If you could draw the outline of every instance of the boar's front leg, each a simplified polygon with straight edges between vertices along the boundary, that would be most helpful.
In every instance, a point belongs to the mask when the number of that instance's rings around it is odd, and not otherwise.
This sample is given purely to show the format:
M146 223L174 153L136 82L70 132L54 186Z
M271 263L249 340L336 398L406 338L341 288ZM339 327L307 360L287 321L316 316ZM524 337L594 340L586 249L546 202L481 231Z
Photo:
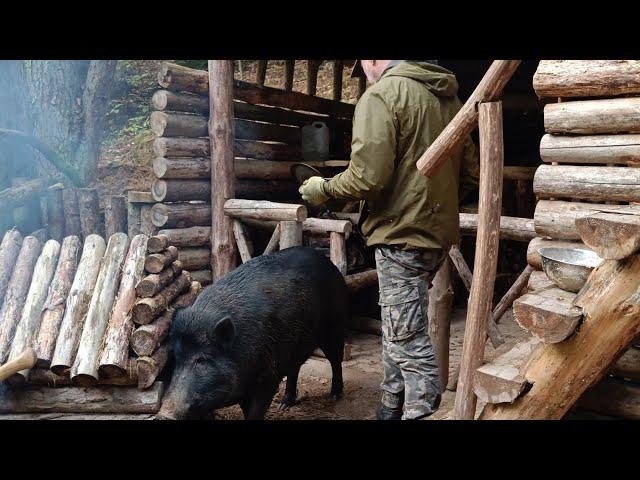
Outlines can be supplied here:
M294 369L294 371L287 375L287 380L284 395L282 400L279 406L279 410L285 410L292 406L297 405L297 382L300 369L300 365Z
M263 385L258 386L248 398L243 399L240 403L246 421L247 420L263 420L270 405L278 389L278 383L275 384Z

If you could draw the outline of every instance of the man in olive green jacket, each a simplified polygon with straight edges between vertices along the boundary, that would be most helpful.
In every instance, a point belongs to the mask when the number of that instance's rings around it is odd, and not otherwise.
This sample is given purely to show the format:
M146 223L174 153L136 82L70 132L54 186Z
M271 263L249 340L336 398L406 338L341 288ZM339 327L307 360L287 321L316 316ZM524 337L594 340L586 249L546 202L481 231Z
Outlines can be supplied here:
M300 188L303 199L317 206L332 198L342 200L362 200L360 227L368 246L375 247L382 318L384 379L381 386L383 391L378 419L416 419L428 416L437 410L444 386L440 382L436 360L428 332L428 289L450 246L459 241L459 200L478 185L479 170L475 146L470 137L430 180L419 173L416 162L462 106L457 94L458 84L452 72L436 65L434 61L363 60L356 63L355 72L360 66L372 84L359 100L354 113L351 160L348 169L327 181L320 177L311 177Z

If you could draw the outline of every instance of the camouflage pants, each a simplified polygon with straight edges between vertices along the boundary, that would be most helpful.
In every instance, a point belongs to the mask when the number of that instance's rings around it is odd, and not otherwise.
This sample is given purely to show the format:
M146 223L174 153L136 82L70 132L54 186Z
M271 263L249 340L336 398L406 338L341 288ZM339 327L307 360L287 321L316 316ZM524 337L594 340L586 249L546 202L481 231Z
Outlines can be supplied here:
M427 312L428 306L428 289L444 257L444 251L440 249L408 250L401 250L384 247L378 247L375 253L379 281L382 322L382 358L384 370L384 379L381 385L382 391L382 403L389 408L398 408L404 403L403 419L415 419L435 412L438 408L442 391L434 349L429 336Z

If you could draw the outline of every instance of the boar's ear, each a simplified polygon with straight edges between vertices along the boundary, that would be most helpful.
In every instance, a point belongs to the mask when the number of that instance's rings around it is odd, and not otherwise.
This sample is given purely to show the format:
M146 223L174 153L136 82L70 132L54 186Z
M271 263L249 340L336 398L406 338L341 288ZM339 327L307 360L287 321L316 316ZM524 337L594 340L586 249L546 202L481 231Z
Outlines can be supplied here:
M230 316L225 316L215 325L214 330L215 337L219 340L225 343L230 342L233 338L235 334L235 329L234 325Z

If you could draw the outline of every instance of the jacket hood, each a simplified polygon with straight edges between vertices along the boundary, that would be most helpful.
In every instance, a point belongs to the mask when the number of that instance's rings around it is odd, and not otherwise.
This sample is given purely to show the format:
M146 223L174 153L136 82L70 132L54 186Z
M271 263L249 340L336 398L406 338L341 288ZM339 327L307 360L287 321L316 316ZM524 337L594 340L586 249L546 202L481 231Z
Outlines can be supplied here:
M381 78L396 76L410 78L422 83L436 96L445 97L455 96L458 91L458 83L453 72L440 66L423 62L407 61L403 61L386 72Z

